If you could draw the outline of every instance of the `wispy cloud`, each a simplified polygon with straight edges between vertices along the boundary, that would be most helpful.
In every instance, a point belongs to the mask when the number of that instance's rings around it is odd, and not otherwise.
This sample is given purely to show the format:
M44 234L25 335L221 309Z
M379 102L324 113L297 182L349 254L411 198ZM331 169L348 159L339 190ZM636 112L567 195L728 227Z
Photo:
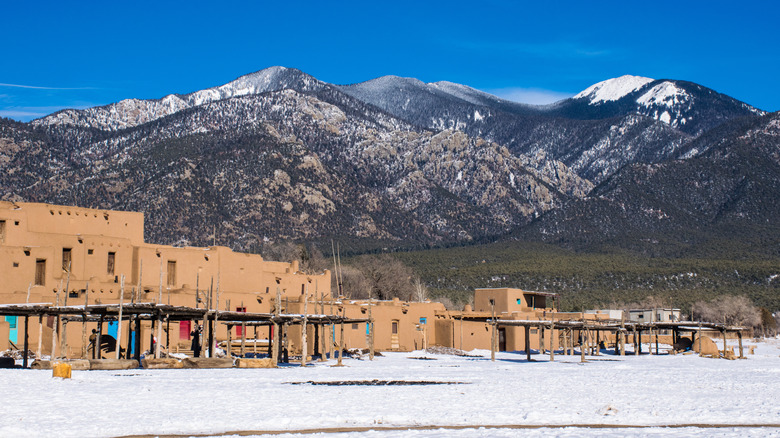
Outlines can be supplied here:
M574 95L573 93L568 93L536 88L506 87L508 88L486 89L485 91L507 100L522 103L538 105L542 105L551 103L568 98Z
M33 119L45 116L64 109L82 109L90 107L95 105L89 104L80 104L78 105L46 106L42 106L10 107L0 108L0 117L4 117L26 122Z
M483 51L500 52L505 54L524 55L528 55L546 58L593 58L609 56L615 54L612 49L588 46L577 42L567 41L523 42L483 41L463 41L457 44L465 49Z
M4 83L0 83L0 87L4 87L19 88L27 89L50 90L93 90L97 88L91 87L52 87L29 85L16 84Z

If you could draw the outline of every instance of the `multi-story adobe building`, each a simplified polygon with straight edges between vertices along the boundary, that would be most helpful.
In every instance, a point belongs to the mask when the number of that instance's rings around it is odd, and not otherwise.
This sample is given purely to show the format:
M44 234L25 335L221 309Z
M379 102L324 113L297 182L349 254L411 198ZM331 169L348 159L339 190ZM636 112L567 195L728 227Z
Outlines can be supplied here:
M207 291L211 290L212 309L271 314L275 310L277 293L281 294L280 310L287 313L332 314L357 319L372 318L374 348L383 351L410 351L437 344L466 350L490 348L491 332L487 321L492 318L539 321L583 318L583 314L558 312L555 303L556 294L507 288L475 290L474 304L461 311L447 311L441 303L363 300L353 300L331 296L331 273L327 270L317 273L301 273L298 263L265 261L260 255L237 253L226 247L177 247L144 242L144 217L142 213L102 210L44 204L0 202L0 304L19 303L46 303L63 305L118 304L124 278L124 302L172 304L178 306L205 307ZM167 345L171 351L188 350L194 320L165 325ZM508 351L525 349L525 332L519 327L503 327L498 330L498 349ZM346 324L344 331L344 348L368 348L370 341L366 323ZM16 317L0 317L0 351L12 343L20 345L20 328ZM332 344L338 342L340 335L334 327L316 333L314 327L308 327L308 353L321 352L322 339ZM558 347L558 332L534 328L529 334L529 343L532 349ZM67 330L68 357L78 357L82 352L82 329ZM42 353L48 355L58 342L52 342L54 318L44 320L41 335ZM293 353L300 351L301 328L289 327L286 346ZM140 326L141 351L149 349L151 341L150 321ZM227 327L220 324L216 330L216 340L228 339ZM261 326L258 330L261 341L272 338L270 328ZM31 345L38 345L38 329L29 331ZM116 327L109 324L106 335L116 336ZM236 326L234 337L240 336L241 328ZM95 323L87 323L88 330L95 328Z

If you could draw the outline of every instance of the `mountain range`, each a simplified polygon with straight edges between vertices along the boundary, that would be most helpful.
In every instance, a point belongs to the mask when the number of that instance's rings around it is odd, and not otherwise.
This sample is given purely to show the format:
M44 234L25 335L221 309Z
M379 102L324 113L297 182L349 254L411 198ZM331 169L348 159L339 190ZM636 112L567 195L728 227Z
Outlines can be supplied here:
M83 110L66 110L26 123L0 119L0 187L2 200L47 202L146 212L147 241L185 245L223 244L246 251L278 239L313 240L337 237L358 242L365 247L446 244L500 238L549 241L577 246L614 242L627 245L664 238L696 240L716 229L718 236L737 228L753 242L777 228L780 170L780 118L693 82L625 76L600 82L570 98L543 107L512 102L460 84L386 76L358 84L336 86L294 69L274 66L214 88L152 100L131 99Z

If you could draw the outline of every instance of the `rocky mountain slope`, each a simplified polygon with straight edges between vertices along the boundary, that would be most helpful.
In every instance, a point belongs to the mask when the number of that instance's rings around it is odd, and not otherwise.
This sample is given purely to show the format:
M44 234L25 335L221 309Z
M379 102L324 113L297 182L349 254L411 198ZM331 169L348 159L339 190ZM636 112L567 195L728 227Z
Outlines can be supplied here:
M780 240L780 205L776 202L780 197L780 113L774 113L758 118L737 119L691 143L688 149L704 151L684 159L676 159L654 164L635 164L624 168L598 187L586 198L571 201L563 207L549 213L521 231L522 237L561 243L570 242L581 245L612 241L622 245L642 245L641 242L668 245L671 240L688 244L714 239L735 240L765 248L777 256Z
M773 116L694 83L626 76L597 83L572 98L542 107L510 102L463 85L388 76L358 84L338 86L325 83L295 69L272 67L214 88L152 100L131 99L85 110L65 110L26 124L0 119L0 198L146 211L148 239L155 242L204 245L215 242L246 251L272 239L352 238L384 246L469 241L514 233L526 239L590 242L630 235L698 232L710 226L732 223L774 225L774 210L766 205L780 174L767 158L778 145ZM763 144L759 155L748 144Z
M300 239L332 235L401 242L427 242L465 240L504 233L557 206L570 196L584 196L593 186L553 160L537 166L533 157L512 155L505 147L454 131L437 132L420 129L366 105L330 87L306 94L291 89L234 97L204 104L129 129L105 131L62 124L3 124L3 170L0 186L15 188L3 194L3 199L40 201L145 211L149 216L147 235L152 241L204 244L214 240L245 250L268 239L291 238Z

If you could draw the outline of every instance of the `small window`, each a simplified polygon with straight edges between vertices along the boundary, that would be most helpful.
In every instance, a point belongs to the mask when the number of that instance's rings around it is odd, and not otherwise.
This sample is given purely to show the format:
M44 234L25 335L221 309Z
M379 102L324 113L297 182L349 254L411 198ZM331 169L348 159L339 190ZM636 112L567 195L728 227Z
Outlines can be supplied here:
M45 283L46 259L39 259L36 261L35 280L34 285L44 285Z
M79 296L79 291L74 290L69 292L69 298L78 298Z
M94 250L92 249L88 249L87 252L88 255L92 255L94 252Z
M532 334L536 334L538 333L538 329L530 329L529 333Z
M16 226L17 226L21 223L19 221L15 221L14 224Z
M13 267L17 268L18 266L19 268L19 263L17 262L13 262Z
M522 302L522 298L518 298L517 300L516 298L516 304L520 305L524 304Z
M359 328L359 324L355 323L352 324L352 329L355 330L357 330Z
M107 263L107 274L112 275L114 275L115 271L115 252L108 252Z
M70 248L63 248L62 253L62 270L68 272L71 270L72 264L72 249Z
M392 334L397 335L398 333L398 321L392 321Z
M427 322L427 318L425 317L420 317L419 319L419 323L422 324L426 324Z
M168 261L167 264L167 284L170 288L176 285L176 261Z
M0 221L0 241L4 241L5 239L5 228L6 224L5 220L1 220L3 221Z

